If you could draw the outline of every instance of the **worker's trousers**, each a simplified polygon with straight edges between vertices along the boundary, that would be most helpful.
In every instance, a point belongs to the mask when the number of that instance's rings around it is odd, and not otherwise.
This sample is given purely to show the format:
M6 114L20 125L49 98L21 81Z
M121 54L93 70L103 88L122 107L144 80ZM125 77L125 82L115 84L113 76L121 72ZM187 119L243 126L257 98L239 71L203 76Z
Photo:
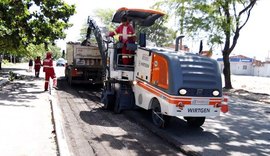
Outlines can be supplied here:
M55 74L50 73L46 72L45 73L45 86L44 87L45 91L49 89L48 88L50 77L53 81L53 87L56 87L57 85L57 80Z

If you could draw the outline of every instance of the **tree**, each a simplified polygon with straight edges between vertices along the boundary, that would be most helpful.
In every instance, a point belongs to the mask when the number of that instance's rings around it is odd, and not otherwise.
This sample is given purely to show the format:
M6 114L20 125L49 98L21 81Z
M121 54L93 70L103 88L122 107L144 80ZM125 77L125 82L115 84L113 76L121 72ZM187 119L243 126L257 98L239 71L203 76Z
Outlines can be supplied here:
M178 28L179 33L182 34L185 32L184 27L184 20L186 17L187 7L186 7L191 0L166 0L164 1L160 1L155 3L153 7L156 8L161 8L162 10L166 10L167 13L170 18L175 18L177 19L175 24Z
M57 39L64 39L65 35L64 30L71 26L68 22L70 17L75 13L75 6L67 4L61 0L1 0L0 3L0 48L10 51L17 51L17 49L27 48L26 47L31 44L37 45L44 44L46 50L49 43L53 43Z
M224 67L223 71L225 79L225 89L232 89L230 70L230 66L229 57L231 53L234 49L240 36L240 32L245 25L248 21L252 10L257 1L258 0L167 0L170 2L164 2L163 5L167 6L166 3L171 4L176 4L180 3L185 10L184 19L183 16L183 12L176 7L170 7L170 10L175 13L175 15L183 20L183 26L187 33L192 36L203 37L207 37L212 49L216 45L222 45L222 53L223 57Z
M24 57L25 55L28 58L36 58L38 56L42 57L40 58L45 58L46 54L46 52L48 50L52 52L52 58L56 59L61 57L62 56L61 49L58 47L54 45L50 44L48 45L48 49L46 50L44 44L36 45L35 45L32 44L28 45L25 51Z
M166 15L162 18L157 19L155 23L152 26L148 27L137 26L136 36L138 36L140 35L138 34L143 32L147 34L147 39L152 42L156 44L156 46L162 47L171 45L173 41L176 37L176 31L172 30L174 29L169 29L166 25L168 19L168 15L167 17Z
M114 30L114 28L115 28L117 24L111 22L112 20L113 15L115 11L116 10L110 9L100 9L96 10L95 14L98 18L99 17L101 23L103 23L105 27L109 29L110 30Z

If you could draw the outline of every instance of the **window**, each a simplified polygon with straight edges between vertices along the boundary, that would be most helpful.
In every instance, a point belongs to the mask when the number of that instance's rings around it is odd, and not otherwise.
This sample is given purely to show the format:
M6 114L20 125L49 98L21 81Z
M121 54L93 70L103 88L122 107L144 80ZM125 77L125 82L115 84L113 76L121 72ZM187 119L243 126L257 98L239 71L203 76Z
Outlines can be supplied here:
M167 89L168 89L168 65L167 60L163 57L159 55L154 54L153 56L152 65L151 81L150 81L151 83L156 85L162 88Z
M247 70L247 65L243 65L243 70Z

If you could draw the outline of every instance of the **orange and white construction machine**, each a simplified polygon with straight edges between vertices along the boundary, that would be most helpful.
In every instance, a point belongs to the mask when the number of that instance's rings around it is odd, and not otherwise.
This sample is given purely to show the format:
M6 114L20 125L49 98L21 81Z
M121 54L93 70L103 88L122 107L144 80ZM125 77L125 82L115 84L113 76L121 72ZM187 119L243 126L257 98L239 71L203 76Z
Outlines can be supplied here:
M128 54L128 56L134 58L134 64L130 65L125 65L120 62L124 54L121 54L119 43L112 40L106 42L107 48L102 55L108 60L104 61L106 77L104 83L104 88L102 94L101 100L104 104L104 108L108 109L112 109L115 113L119 113L124 110L128 109L141 108L148 110L152 110L152 119L154 124L159 127L163 127L167 124L170 117L183 117L189 126L198 127L202 126L205 121L205 118L219 116L221 112L225 113L228 111L227 98L224 97L222 91L222 84L221 73L218 66L217 61L208 57L197 54L179 51L177 46L175 50L169 50L156 47L150 47L146 46L146 39L147 35L141 33L138 38L138 42L126 46L130 49L134 51L134 55ZM114 15L112 22L121 23L121 17L125 15L128 19L132 21L134 26L138 25L145 26L150 26L154 24L155 20L163 16L165 13L155 10L119 8ZM177 42L180 41L178 37Z

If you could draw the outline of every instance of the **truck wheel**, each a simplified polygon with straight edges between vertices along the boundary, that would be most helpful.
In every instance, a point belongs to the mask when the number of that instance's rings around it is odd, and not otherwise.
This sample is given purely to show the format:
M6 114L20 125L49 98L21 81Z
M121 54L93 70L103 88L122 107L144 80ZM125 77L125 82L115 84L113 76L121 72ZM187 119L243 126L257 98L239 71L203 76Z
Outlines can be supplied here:
M154 99L152 105L152 118L154 125L160 128L162 128L166 127L169 123L169 121L171 117L166 115L164 115L161 113L161 109L159 101L156 99Z
M197 128L203 125L205 121L205 117L184 117L187 121L188 126L191 127Z

